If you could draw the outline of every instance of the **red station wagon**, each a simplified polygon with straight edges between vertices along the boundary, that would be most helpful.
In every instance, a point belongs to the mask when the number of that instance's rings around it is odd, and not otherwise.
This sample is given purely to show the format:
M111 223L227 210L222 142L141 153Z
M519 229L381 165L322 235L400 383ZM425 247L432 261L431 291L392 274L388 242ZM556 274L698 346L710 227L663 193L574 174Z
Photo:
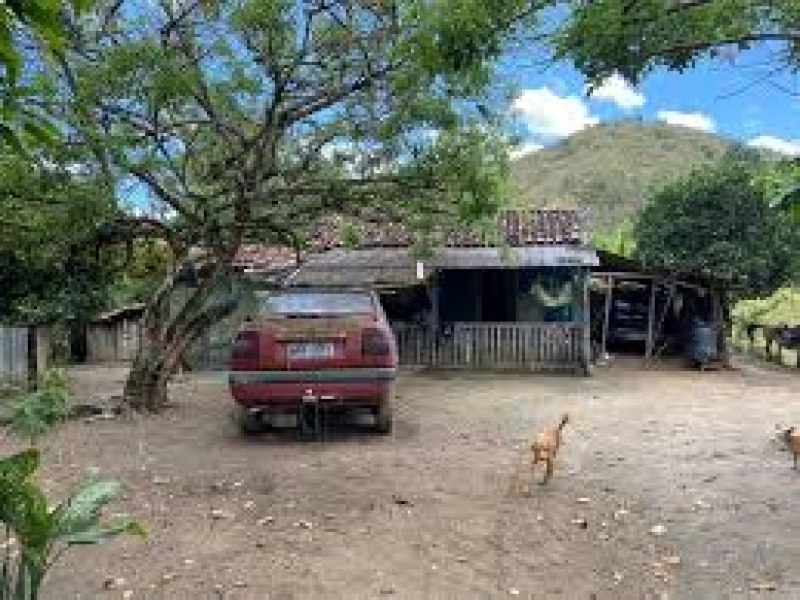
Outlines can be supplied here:
M232 350L229 379L232 396L241 409L241 426L244 433L253 433L262 429L271 415L278 413L294 413L300 416L302 408L369 408L375 417L376 429L382 433L390 433L392 425L392 405L397 364L396 341L377 296L369 291L345 289L291 289L260 295L259 314L244 324L237 334Z

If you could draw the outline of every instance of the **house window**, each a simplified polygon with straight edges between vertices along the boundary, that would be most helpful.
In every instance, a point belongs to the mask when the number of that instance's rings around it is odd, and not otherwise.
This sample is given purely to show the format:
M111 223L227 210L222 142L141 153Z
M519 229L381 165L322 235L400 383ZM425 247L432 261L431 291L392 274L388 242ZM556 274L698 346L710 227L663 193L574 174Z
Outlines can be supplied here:
M520 278L519 317L523 321L556 322L567 322L572 321L576 318L575 309L575 299L576 281L572 270L560 268L545 268L525 272Z

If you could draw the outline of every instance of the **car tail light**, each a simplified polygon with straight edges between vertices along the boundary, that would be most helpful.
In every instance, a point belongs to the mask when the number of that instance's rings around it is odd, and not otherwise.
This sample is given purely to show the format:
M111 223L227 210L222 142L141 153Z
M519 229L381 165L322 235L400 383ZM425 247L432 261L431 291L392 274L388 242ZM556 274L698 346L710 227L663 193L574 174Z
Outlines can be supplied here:
M258 358L259 352L259 337L257 332L251 331L244 331L237 335L233 345L231 355L233 359L253 359Z
M362 337L362 354L366 356L390 356L392 349L391 341L388 337L387 334L380 330L376 329L368 329L363 332Z

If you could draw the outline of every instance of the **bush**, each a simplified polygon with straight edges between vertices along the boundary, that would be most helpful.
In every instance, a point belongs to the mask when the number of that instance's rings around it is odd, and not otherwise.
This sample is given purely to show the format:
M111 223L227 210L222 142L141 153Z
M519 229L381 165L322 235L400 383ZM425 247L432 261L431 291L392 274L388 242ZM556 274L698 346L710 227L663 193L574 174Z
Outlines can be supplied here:
M732 153L716 166L694 172L685 178L667 186L655 194L642 213L636 228L636 257L646 265L676 272L711 278L728 288L739 297L751 297L769 294L791 279L796 270L799 242L798 232L787 213L771 207L763 191L753 184L754 176L761 164L750 156Z
M59 369L52 369L47 372L39 383L36 391L21 394L13 398L9 404L8 418L11 429L18 435L27 439L33 444L44 434L67 418L69 411L69 406L67 384L65 373Z
M37 600L44 580L49 569L65 551L76 545L101 543L123 534L144 536L144 529L138 522L128 517L118 517L103 524L100 520L102 508L118 495L120 487L117 483L108 481L93 481L82 486L62 504L50 510L46 496L33 479L39 464L39 452L35 448L0 460L0 521L5 529L5 550L0 553L0 600Z

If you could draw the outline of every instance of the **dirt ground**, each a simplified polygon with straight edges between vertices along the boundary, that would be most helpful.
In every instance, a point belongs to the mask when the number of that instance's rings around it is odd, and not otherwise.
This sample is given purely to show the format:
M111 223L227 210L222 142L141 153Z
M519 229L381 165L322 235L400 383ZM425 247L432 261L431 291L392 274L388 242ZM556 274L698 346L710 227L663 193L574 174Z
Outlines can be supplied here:
M619 363L588 378L532 375L405 375L400 383L395 433L386 439L355 427L335 432L323 443L299 442L290 432L243 440L233 427L224 374L193 375L172 389L177 406L164 416L69 424L45 440L44 483L56 496L92 471L125 482L125 496L114 509L138 515L147 523L149 538L72 551L50 576L45 599L131 598L138 599L482 599L487 598L644 599L800 598L800 531L794 527L800 510L800 475L774 441L774 425L800 419L800 377L743 366L739 371L699 373L675 369L644 370L637 364ZM515 495L508 492L526 438L566 410L573 416L553 482ZM119 389L124 372L110 369L73 372L78 398ZM15 443L0 432L0 451L10 451ZM103 589L106 578L123 578L112 590Z

